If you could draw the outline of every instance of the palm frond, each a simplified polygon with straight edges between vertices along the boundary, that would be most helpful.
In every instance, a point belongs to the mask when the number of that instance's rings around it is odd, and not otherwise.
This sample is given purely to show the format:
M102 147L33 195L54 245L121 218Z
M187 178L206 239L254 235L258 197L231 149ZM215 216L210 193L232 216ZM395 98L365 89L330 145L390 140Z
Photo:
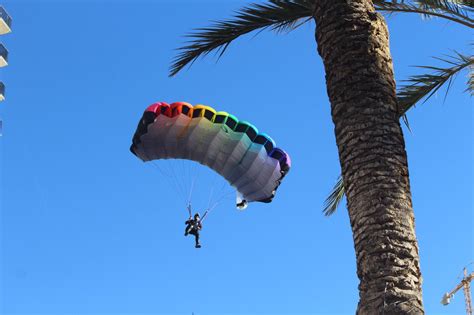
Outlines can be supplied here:
M470 56L465 56L455 51L455 56L447 56L447 58L435 58L446 63L449 67L419 66L417 67L430 70L433 72L427 74L415 75L404 81L409 83L400 88L397 94L400 116L403 117L410 108L414 107L416 103L423 99L423 103L425 102L446 83L448 83L444 98L446 98L446 96L456 75L465 68L470 67L470 68L474 67L474 57ZM467 91L474 92L472 76L469 78Z
M474 96L474 67L472 64L469 68L468 81L468 85L465 91L466 92L468 92L472 95L470 96Z
M180 52L173 61L170 71L170 76L174 76L187 65L192 65L192 63L200 57L208 54L213 51L216 51L220 58L232 41L243 35L259 29L263 30L269 28L277 32L288 32L298 27L312 18L313 6L313 1L309 0L271 0L266 4L252 4L241 9L237 12L234 17L228 20L218 21L209 27L199 28L185 37L191 38L186 45L178 49Z
M474 20L470 16L473 12L473 8L474 6L472 0L463 0L459 1L453 0L429 0L407 1L401 1L393 0L389 1L379 0L374 0L374 4L377 10L390 13L404 12L405 13L415 13L420 14L425 17L438 17L453 21L471 28L474 28Z
M324 215L329 216L333 214L337 209L345 194L342 176L340 175L338 179L329 196L326 198L323 211Z
M417 3L420 8L429 11L437 11L443 13L449 14L453 16L456 16L462 19L466 19L471 21L473 21L469 16L473 11L473 1L445 0L418 0Z
M404 81L412 83L401 87L397 94L399 105L400 115L406 125L410 129L406 113L410 108L414 107L416 103L425 98L423 102L425 102L446 83L448 83L444 97L446 99L447 94L456 75L465 68L469 68L469 74L467 91L474 95L474 57L470 56L465 56L455 51L455 56L449 56L446 58L435 58L446 63L451 66L445 68L429 66L420 66L419 68L429 69L435 72L430 74L415 75ZM332 215L337 209L344 196L345 192L342 177L340 176L337 181L330 194L325 201L323 212L326 216Z

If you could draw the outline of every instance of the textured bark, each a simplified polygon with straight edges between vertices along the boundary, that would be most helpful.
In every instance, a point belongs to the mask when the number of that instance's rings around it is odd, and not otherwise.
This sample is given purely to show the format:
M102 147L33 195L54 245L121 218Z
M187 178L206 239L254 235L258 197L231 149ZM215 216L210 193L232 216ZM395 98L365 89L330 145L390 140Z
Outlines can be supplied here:
M414 217L412 205L404 140L398 116L396 92L387 28L382 16L375 11L371 0L317 0L314 15L317 24L316 37L319 52L325 65L328 92L346 193L357 261L357 273L360 280L360 298L357 314L423 314L418 247L414 227Z

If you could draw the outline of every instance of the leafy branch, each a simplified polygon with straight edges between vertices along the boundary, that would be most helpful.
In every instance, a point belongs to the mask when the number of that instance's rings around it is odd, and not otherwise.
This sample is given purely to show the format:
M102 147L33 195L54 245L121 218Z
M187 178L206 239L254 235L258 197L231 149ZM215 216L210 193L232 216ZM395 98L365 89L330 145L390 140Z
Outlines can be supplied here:
M256 30L264 30L268 28L277 32L287 32L292 31L312 18L313 6L312 1L306 0L300 0L284 1L272 0L265 4L252 4L239 10L233 18L223 21L218 21L209 27L201 28L196 29L193 33L186 35L186 37L193 38L186 45L178 49L180 52L173 61L170 71L170 76L174 76L183 68L188 64L191 64L201 56L204 56L215 50L220 58L232 41L243 35ZM301 23L300 19L304 19Z
M447 56L447 58L435 58L448 64L448 67L422 66L418 66L418 68L427 69L433 72L419 75L415 75L401 82L408 82L409 84L402 86L397 95L399 106L400 114L405 120L406 112L417 103L424 98L423 103L425 102L446 83L448 83L446 90L444 99L445 99L450 89L452 83L457 74L464 69L470 67L474 67L474 59L472 56L468 56L455 52L455 56ZM472 93L474 90L471 73L471 77L468 83L467 91Z
M399 12L420 14L425 17L430 17L435 16L456 22L468 27L474 28L474 20L469 15L473 10L473 5L472 1L437 0L402 1L391 0L393 1L374 0L374 4L377 10L382 12L395 13Z

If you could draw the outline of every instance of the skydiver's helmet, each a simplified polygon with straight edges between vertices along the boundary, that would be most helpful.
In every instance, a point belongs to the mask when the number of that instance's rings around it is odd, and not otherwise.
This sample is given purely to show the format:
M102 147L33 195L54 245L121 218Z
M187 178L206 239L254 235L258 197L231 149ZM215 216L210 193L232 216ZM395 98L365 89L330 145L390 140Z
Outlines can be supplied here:
M194 219L196 220L200 220L200 216L199 213L197 213L194 215Z

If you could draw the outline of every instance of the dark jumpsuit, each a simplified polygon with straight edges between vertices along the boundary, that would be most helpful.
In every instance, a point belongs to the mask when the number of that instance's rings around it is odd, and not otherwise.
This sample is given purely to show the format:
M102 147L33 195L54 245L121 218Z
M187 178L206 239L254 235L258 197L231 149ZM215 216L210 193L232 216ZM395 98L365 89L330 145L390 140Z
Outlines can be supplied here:
M190 219L184 222L187 225L185 231L185 236L187 236L189 234L194 235L195 237L196 248L200 246L199 239L199 232L202 228L202 226L201 222L194 219Z

